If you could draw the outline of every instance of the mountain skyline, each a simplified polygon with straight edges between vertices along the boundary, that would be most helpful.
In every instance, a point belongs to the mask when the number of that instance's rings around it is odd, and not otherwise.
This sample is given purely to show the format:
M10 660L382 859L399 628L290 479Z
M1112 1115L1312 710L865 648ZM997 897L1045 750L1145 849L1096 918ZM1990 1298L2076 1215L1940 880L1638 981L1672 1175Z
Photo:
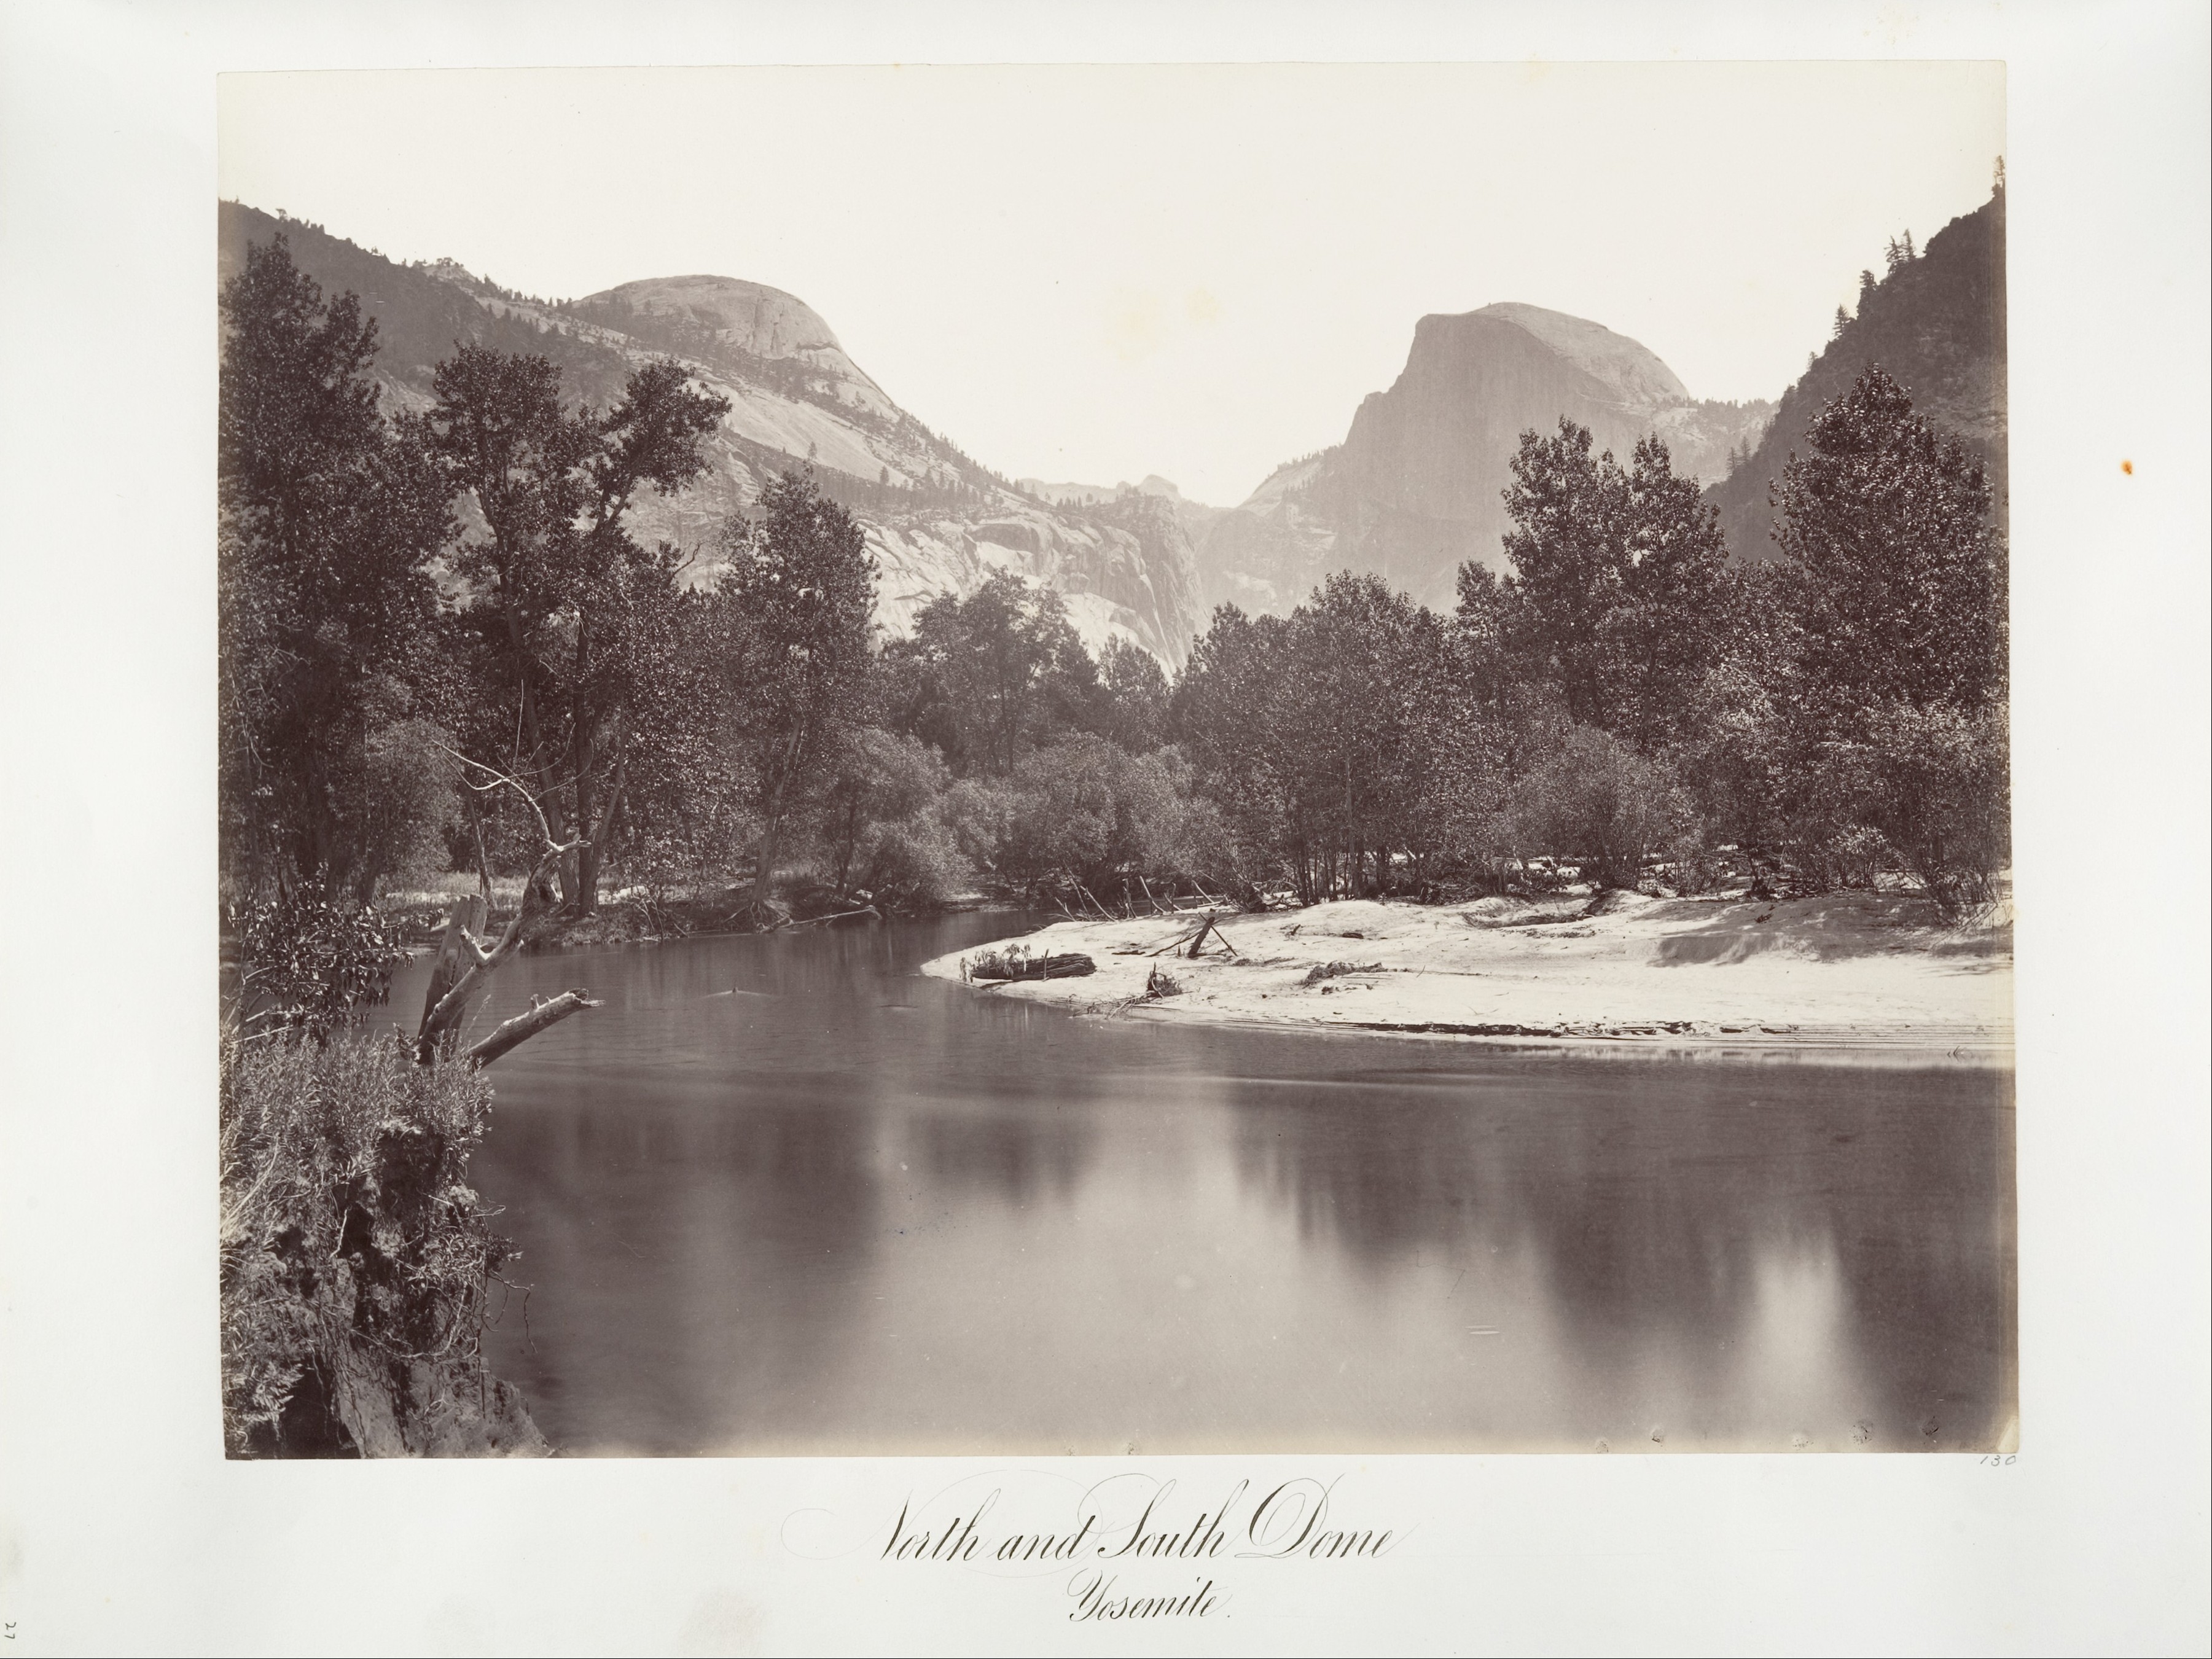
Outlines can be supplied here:
M1869 352L1919 386L2003 481L2002 193L1928 239L1927 254L1862 286L1862 310L1776 401L1698 399L1656 353L1601 323L1518 301L1419 319L1396 380L1362 398L1340 441L1273 469L1232 507L1194 500L1158 471L1111 485L1006 477L903 410L845 349L830 323L799 295L721 273L630 279L576 301L522 295L446 258L401 265L316 227L224 203L223 269L235 270L246 240L289 228L306 238L302 262L333 291L356 289L385 327L384 379L403 407L426 404L433 364L459 338L555 356L576 397L606 403L627 366L670 352L732 402L706 481L679 500L641 501L632 513L644 532L704 549L723 517L747 507L774 469L810 465L863 517L881 570L878 621L900 634L933 592L969 593L993 572L1006 568L1061 592L1092 650L1119 633L1174 666L1218 603L1284 615L1330 569L1372 569L1428 605L1449 608L1460 562L1503 568L1501 489L1519 433L1575 418L1623 456L1649 431L1668 443L1677 473L1705 483L1738 558L1770 557L1759 482L1777 472L1808 419Z
M1800 64L1103 67L225 76L217 193L328 226L399 259L450 258L516 290L553 297L598 294L638 277L713 271L799 295L885 392L1010 476L1104 483L1161 474L1194 501L1233 506L1284 459L1342 441L1350 410L1399 372L1413 321L1516 301L1597 322L1648 347L1701 399L1774 398L1793 379L1888 237L1928 232L1979 203L2004 140L2001 65L1832 62Z

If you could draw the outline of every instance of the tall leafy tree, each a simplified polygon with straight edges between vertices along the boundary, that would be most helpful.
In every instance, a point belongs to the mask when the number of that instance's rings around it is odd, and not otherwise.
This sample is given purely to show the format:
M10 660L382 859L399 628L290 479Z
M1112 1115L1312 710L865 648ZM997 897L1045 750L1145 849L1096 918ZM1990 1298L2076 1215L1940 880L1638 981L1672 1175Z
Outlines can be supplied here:
M1175 720L1204 782L1246 856L1245 880L1285 873L1303 897L1391 891L1418 880L1447 842L1456 786L1453 775L1480 726L1446 623L1371 574L1337 574L1287 618L1251 617L1224 605L1197 643L1175 696ZM1264 851L1267 871L1255 867L1252 854Z
M726 629L731 719L755 780L759 832L750 901L757 911L768 900L783 830L793 812L830 781L843 744L866 717L875 562L866 550L865 532L843 507L823 497L810 476L784 474L763 490L760 520L739 531L729 572L717 596Z
M1986 897L2008 853L2007 556L1982 468L1956 440L1913 412L1909 394L1878 365L1870 365L1846 394L1826 407L1808 430L1810 453L1790 460L1776 493L1778 539L1797 587L1789 720L1793 801L1808 846L1842 845L1859 826L1876 831L1920 877L1925 891L1949 913Z
M2002 693L2006 678L2006 552L1992 520L1990 492L1982 468L1957 440L1913 413L1910 395L1878 365L1870 365L1847 394L1826 408L1807 432L1811 453L1789 460L1777 491L1778 542L1798 576L1800 695L1832 720L1887 702L1976 704Z
M321 869L364 898L436 811L443 791L408 788L420 809L397 823L386 784L398 757L419 752L426 736L410 680L436 611L428 559L450 532L449 492L412 422L386 418L372 374L378 332L351 293L331 297L295 266L283 236L247 249L246 267L226 285L220 301L224 332L218 416L221 777L226 866L243 885L289 884Z
M1109 639L1097 659L1097 677L1102 696L1103 732L1128 753L1138 754L1156 748L1167 740L1170 684L1159 661L1150 652L1119 635Z
M886 648L887 667L906 728L939 747L963 774L1010 775L1023 748L1048 739L1055 731L1094 729L1103 717L1098 669L1067 618L1060 595L1049 589L1032 586L1018 575L1001 571L965 599L947 592L930 601L917 615L913 638Z
M1513 525L1504 541L1514 573L1497 582L1470 564L1461 580L1462 623L1484 649L1504 656L1515 677L1555 685L1571 719L1652 748L1672 739L1705 677L1723 653L1735 596L1717 511L1701 500L1698 481L1674 475L1668 449L1654 436L1640 440L1626 469L1608 453L1595 454L1589 429L1564 418L1555 435L1523 433L1504 498Z
M433 449L474 506L482 528L462 537L450 554L453 571L465 585L488 700L477 737L538 796L556 837L580 836L582 845L560 872L567 904L578 911L596 908L599 858L621 804L632 744L647 735L639 717L649 700L654 659L666 652L678 557L672 549L644 549L628 533L623 517L640 489L682 489L705 469L704 440L729 407L724 398L691 390L677 364L658 362L631 373L621 398L605 412L563 405L559 368L544 356L507 355L465 345L436 370L428 427Z
M1290 870L1303 889L1310 884L1309 863L1289 794L1290 752L1294 740L1296 690L1291 684L1290 623L1279 617L1249 615L1231 603L1217 607L1206 630L1197 638L1171 696L1171 724L1196 767L1200 788L1218 805L1229 835L1235 877L1249 891Z

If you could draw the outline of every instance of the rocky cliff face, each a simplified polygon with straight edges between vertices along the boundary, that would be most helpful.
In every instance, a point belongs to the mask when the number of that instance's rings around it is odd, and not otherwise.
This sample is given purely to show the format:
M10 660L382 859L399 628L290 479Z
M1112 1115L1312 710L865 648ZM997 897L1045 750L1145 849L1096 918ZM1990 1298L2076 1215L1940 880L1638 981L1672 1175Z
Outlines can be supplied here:
M1735 445L1757 439L1772 406L1695 401L1668 368L1642 345L1592 322L1518 303L1502 303L1461 315L1432 315L1419 321L1404 371L1390 388L1364 399L1343 444L1277 469L1244 503L1207 530L1200 560L1201 591L1207 606L1227 601L1278 614L1300 601L1322 577L1340 568L1375 572L1432 606L1452 604L1457 566L1468 559L1499 568L1506 520L1501 497L1522 431L1553 431L1562 416L1590 428L1598 445L1624 459L1641 436L1655 432L1669 445L1676 471L1714 477Z
M2001 192L1973 213L1959 217L1928 240L1918 258L1900 264L1861 296L1857 312L1783 396L1773 421L1748 462L1709 490L1735 558L1755 561L1776 557L1768 495L1792 453L1805 450L1805 432L1822 408L1847 392L1869 363L1878 363L1911 394L1917 412L1960 437L1989 471L1999 524L2005 523L2008 477L2007 363L2004 200Z
M854 511L879 562L877 619L891 634L909 631L915 611L939 592L966 593L1001 569L1061 592L1072 620L1094 652L1115 635L1129 638L1178 667L1200 622L1194 548L1170 501L1048 503L992 472L897 406L845 353L825 321L792 295L729 277L699 276L636 281L580 301L555 303L514 293L449 263L399 264L311 226L224 203L218 228L222 278L243 266L246 246L284 233L296 263L331 292L354 290L380 325L379 374L395 407L427 407L434 366L460 341L546 356L561 365L569 393L602 406L617 395L629 370L659 356L678 358L699 385L729 399L732 409L709 444L710 473L678 497L644 497L631 513L634 534L710 550L728 516L748 512L775 472L811 465L824 492ZM719 568L709 556L695 567L699 580L712 580Z

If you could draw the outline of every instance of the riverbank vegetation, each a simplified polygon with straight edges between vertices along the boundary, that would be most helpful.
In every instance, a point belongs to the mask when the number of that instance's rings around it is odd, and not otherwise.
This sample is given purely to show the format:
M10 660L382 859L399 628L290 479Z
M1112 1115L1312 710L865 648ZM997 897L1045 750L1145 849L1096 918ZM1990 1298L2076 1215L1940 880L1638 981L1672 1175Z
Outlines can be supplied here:
M1450 616L1419 606L1375 574L1338 573L1285 618L1218 610L1176 675L1125 640L1088 652L1056 595L1006 574L924 605L908 638L875 636L865 530L805 476L784 477L701 547L638 544L624 516L639 490L684 490L722 410L667 361L639 368L608 408L574 404L546 360L464 348L438 369L428 408L388 410L372 376L376 331L350 295L325 297L276 240L227 288L222 440L222 850L226 895L236 905L319 880L362 902L470 876L488 900L558 845L546 932L599 937L930 908L981 890L1096 913L1200 890L1251 904L1369 896L1439 897L1536 888L1572 874L1601 885L1700 891L1726 882L1808 893L1902 877L1949 914L1985 901L2008 857L2003 548L1982 472L1876 365L1820 416L1778 479L1776 560L1731 563L1710 506L1652 439L1619 461L1571 422L1520 440L1502 574L1470 562Z

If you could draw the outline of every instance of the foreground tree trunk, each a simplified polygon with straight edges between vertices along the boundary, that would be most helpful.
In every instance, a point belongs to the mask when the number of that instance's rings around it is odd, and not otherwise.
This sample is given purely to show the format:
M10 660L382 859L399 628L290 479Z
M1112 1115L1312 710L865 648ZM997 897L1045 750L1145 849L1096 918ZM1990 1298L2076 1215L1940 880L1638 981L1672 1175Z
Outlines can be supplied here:
M484 932L489 911L489 872L483 874L484 894L465 896L456 902L432 969L423 1007L422 1029L426 1030L439 1005L483 957L473 941ZM452 1057L459 1025L466 1012L465 1002L443 1028L438 1047L443 1057Z
M565 856L575 850L574 843L551 845L526 884L520 906L498 943L489 952L483 951L458 923L448 926L447 943L454 948L454 962L466 964L458 979L426 1010L415 1042L417 1060L426 1066L457 1044L460 1022L492 975L519 952L524 945L559 908L553 879ZM495 1053L495 1057L542 1027L523 1032ZM441 967L447 963L441 948Z
M623 804L628 754L626 745L619 753L607 780L606 799L593 820L596 792L587 773L580 773L578 783L579 824L587 837L577 851L577 880L573 905L579 915L595 914L599 907L599 890L602 848L607 845Z

